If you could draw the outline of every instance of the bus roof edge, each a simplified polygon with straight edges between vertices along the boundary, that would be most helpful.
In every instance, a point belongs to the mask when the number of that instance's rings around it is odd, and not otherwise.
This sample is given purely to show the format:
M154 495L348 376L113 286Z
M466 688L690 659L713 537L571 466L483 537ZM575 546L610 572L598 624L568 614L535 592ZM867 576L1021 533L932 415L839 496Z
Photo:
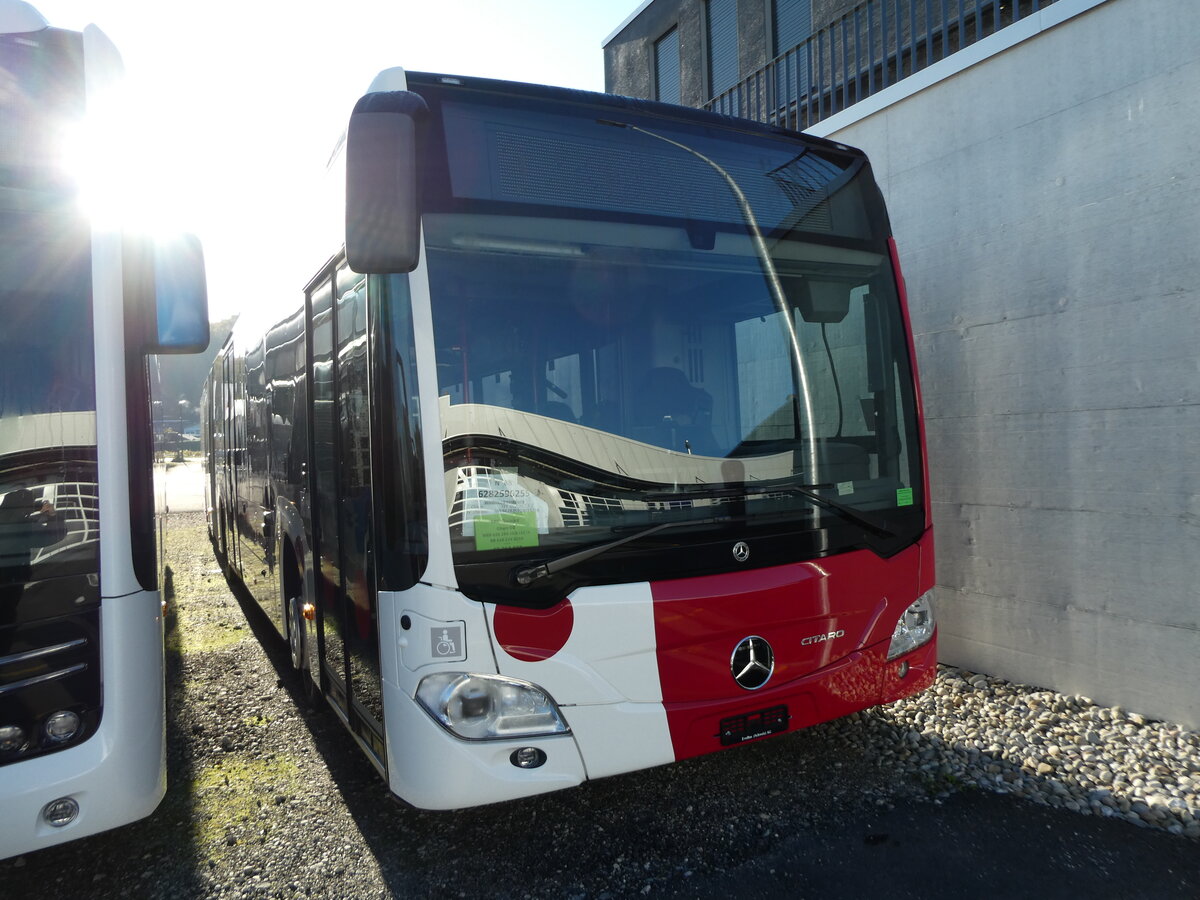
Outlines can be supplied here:
M0 0L0 33L7 34L19 34L39 31L49 27L48 21L30 4L21 0Z

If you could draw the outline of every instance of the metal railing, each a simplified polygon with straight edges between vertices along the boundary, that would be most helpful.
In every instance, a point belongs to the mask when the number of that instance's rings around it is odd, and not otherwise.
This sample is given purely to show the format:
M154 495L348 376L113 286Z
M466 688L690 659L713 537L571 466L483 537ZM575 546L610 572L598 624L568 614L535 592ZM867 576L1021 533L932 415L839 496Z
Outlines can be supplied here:
M813 34L805 42L789 50L704 105L708 110L802 130L1055 2L1051 0L868 0Z

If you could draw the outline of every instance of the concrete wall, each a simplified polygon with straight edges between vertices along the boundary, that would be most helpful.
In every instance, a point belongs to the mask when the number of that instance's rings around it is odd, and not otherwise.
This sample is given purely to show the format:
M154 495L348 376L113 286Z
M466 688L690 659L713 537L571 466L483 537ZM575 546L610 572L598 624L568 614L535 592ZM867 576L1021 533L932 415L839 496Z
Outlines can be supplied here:
M887 197L908 283L926 408L938 554L942 660L1015 680L1074 692L1197 728L1200 722L1200 33L1181 4L1150 0L1111 0L830 135L868 151ZM1089 6L1085 0L1062 0L1051 9Z

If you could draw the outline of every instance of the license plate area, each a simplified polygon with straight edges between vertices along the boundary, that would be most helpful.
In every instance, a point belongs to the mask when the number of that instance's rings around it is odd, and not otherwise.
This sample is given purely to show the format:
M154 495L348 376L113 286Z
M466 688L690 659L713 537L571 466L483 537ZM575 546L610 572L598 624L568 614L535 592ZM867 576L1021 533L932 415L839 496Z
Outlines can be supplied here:
M731 746L786 731L790 717L787 706L782 704L753 712L727 717L720 720L718 737L722 746Z

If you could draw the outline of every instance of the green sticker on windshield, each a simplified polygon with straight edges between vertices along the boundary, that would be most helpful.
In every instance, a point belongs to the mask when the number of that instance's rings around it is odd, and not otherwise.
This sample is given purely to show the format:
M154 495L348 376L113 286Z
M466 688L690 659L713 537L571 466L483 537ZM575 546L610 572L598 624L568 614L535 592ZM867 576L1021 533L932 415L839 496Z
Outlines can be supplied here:
M475 517L473 521L474 526L475 548L480 551L534 547L538 546L537 514L533 510L524 512L490 514Z
M897 506L911 506L914 502L913 488L902 488L896 490L896 500Z

